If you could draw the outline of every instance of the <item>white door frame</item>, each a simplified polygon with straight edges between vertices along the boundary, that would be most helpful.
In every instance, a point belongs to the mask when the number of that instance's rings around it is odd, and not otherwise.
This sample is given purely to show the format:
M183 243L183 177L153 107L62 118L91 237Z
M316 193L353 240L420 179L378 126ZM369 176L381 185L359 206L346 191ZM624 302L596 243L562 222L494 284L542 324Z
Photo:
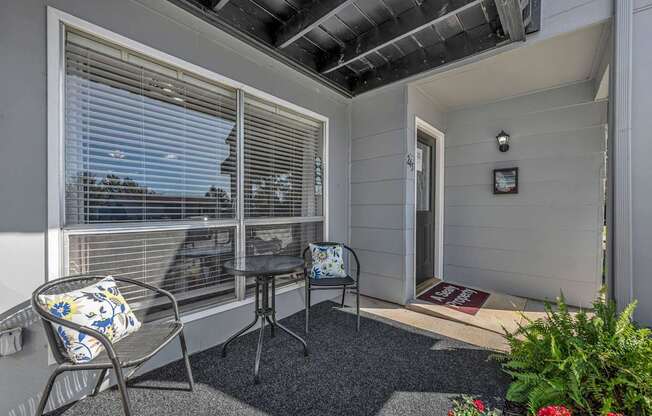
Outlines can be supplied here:
M444 133L425 121L415 115L415 124L412 148L416 151L417 145L417 134L418 130L424 131L435 139L435 210L434 215L435 225L434 264L434 275L440 279L444 280L443 269L443 251L444 221L444 161L445 137ZM414 211L413 244L414 251L413 260L413 272L411 278L412 288L412 292L416 298L416 202L417 194L416 192L417 182L416 178L417 172L415 167L413 176L414 188L414 197L412 203Z

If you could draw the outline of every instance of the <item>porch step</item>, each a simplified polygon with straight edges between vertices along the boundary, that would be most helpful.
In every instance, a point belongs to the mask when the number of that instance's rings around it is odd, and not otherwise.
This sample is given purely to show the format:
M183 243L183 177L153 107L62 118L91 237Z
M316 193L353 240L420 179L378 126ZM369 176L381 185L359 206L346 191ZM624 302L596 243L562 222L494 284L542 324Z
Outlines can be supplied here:
M460 323L496 333L502 335L505 330L512 332L516 331L523 318L522 314L525 310L528 301L524 298L493 292L481 288L469 287L489 293L489 297L475 315L468 314L446 306L431 303L418 299L406 305L406 309L416 312L451 321ZM428 288L419 292L417 296L441 281L437 280Z

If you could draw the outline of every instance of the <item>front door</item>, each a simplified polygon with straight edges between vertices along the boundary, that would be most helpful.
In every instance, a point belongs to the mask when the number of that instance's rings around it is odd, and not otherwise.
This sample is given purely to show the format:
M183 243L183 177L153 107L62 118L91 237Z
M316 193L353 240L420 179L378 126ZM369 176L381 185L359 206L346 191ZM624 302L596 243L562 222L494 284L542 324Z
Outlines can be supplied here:
M434 260L435 212L434 188L435 180L435 139L419 129L417 133L416 168L416 274L416 285L434 276Z

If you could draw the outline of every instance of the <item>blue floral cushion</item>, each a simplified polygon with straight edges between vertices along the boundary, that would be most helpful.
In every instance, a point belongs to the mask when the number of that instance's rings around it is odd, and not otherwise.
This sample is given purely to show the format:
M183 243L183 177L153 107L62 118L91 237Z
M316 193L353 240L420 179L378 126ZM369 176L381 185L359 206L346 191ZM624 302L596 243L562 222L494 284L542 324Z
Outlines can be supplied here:
M105 335L110 341L114 343L139 329L141 325L117 287L113 277L108 276L95 284L78 290L60 294L39 296L39 303L48 309L51 314L57 317L80 325L89 327ZM71 360L76 363L84 363L90 361L101 353L104 349L100 341L90 336L60 325L54 325L55 330L59 336Z
M311 274L314 279L329 278L339 278L347 276L344 265L342 245L319 245L311 244L309 245L312 256L312 263Z

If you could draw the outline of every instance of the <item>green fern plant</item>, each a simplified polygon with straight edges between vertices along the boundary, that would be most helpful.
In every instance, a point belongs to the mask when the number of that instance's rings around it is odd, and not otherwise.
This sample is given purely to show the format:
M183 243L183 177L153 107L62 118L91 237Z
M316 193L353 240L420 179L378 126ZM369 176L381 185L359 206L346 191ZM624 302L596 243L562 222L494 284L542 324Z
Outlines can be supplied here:
M527 405L530 413L534 414L543 406L561 404L574 408L574 415L604 415L610 412L619 412L629 415L652 416L652 334L650 330L638 328L631 319L637 302L632 303L618 315L614 302L603 300L603 295L594 302L592 314L581 311L574 315L570 313L562 295L558 300L556 311L546 302L546 318L534 321L525 317L525 323L520 325L516 332L505 336L512 350L504 359L503 369L514 378L506 394L509 400Z

